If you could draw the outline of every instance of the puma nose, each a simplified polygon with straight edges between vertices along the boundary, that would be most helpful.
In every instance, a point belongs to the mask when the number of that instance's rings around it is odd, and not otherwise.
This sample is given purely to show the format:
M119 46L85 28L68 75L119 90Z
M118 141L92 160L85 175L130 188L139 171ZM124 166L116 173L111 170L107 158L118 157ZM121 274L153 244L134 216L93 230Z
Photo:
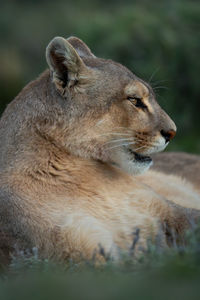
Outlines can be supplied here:
M174 130L164 131L166 130L162 130L160 131L161 135L165 138L166 143L170 141L172 139L173 139L176 134L176 131Z

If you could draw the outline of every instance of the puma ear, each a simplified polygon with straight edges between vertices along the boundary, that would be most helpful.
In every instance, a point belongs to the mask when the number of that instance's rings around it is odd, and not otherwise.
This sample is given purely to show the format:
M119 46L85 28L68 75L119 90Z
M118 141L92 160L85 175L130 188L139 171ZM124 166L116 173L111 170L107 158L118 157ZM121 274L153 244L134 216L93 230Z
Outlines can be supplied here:
M82 57L91 57L95 58L95 56L91 51L87 45L81 40L79 38L75 37L71 36L73 37L68 38L67 40L76 50L78 54Z
M70 43L65 39L61 37L56 37L48 44L46 51L46 56L47 62L49 66L53 73L53 80L58 90L63 94L64 94L66 86L70 87L77 83L79 78L79 74L84 72L84 70L86 67L82 60L76 51Z

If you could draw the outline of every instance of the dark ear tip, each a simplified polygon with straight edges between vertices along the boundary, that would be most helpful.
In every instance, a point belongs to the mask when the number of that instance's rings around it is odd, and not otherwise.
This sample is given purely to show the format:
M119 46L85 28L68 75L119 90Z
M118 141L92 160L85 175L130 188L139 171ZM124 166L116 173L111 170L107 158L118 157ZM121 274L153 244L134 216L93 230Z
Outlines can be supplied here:
M71 36L67 38L67 40L69 43L73 45L74 44L84 44L84 42L79 38L75 36Z
M56 48L56 46L63 45L65 42L66 44L66 39L65 39L62 37L56 36L58 37L55 37L51 40L47 46L47 49L51 49L49 48L54 47Z
M65 51L66 51L67 47L66 47L68 43L67 40L62 37L58 36L56 36L50 41L46 48L46 59L49 66L51 66L52 62L52 56L58 55L57 54L58 51L64 55ZM69 44L68 47L70 46Z
M81 40L77 37L75 36L71 36L66 39L68 40Z
M67 38L67 43L68 41L82 58L84 56L89 57L95 57L95 56L91 51L87 45L80 39L74 36L70 36L72 37Z
M52 58L52 57L55 53L57 48L63 48L64 41L67 41L63 38L58 36L56 37L54 37L49 43L46 48L46 59L48 64L51 69L52 69L52 66L54 66L54 62Z

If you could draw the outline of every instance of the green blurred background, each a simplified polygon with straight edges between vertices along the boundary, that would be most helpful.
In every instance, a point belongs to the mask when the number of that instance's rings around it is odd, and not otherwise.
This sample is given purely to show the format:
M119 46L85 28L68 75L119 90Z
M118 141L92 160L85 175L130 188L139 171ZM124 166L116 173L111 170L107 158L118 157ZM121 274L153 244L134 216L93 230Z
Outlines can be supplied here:
M200 141L199 137L200 125L199 115L200 109L200 82L199 78L200 66L200 8L199 1L191 0L131 0L76 0L72 1L62 0L53 1L49 0L7 0L0 3L0 29L1 35L0 58L0 113L4 110L7 103L11 101L26 83L38 76L47 66L45 59L45 47L52 38L57 35L65 37L72 35L77 36L85 41L97 56L111 58L124 64L139 76L152 84L157 95L157 99L162 106L176 122L178 129L177 137L167 149L172 150L181 150L200 154Z

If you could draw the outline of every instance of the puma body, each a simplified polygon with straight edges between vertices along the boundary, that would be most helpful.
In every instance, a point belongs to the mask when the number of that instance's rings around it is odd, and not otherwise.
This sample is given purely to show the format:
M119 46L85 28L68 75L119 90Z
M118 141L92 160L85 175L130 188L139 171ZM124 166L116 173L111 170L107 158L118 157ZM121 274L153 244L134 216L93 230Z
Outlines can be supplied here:
M71 258L77 260L84 258L90 259L95 255L101 259L100 248L117 260L121 251L129 251L132 246L135 230L140 228L140 237L135 250L137 253L146 248L148 239L155 240L159 234L160 247L164 247L172 245L171 232L175 232L177 240L181 240L184 232L199 215L199 193L192 185L177 177L153 171L144 172L152 165L149 154L163 150L174 135L176 130L175 124L156 102L154 94L150 86L121 65L111 61L96 58L85 44L77 38L55 38L47 48L47 60L50 70L44 72L38 79L27 85L11 104L7 108L2 117L0 123L0 220L1 230L6 238L2 240L2 249L9 247L28 248L37 247L41 257L59 259Z
M167 174L172 174L177 175L182 178L188 181L194 185L196 189L200 190L200 156L194 154L190 154L182 152L165 152L167 153L163 153L155 154L152 156L154 161L154 169L163 172Z

